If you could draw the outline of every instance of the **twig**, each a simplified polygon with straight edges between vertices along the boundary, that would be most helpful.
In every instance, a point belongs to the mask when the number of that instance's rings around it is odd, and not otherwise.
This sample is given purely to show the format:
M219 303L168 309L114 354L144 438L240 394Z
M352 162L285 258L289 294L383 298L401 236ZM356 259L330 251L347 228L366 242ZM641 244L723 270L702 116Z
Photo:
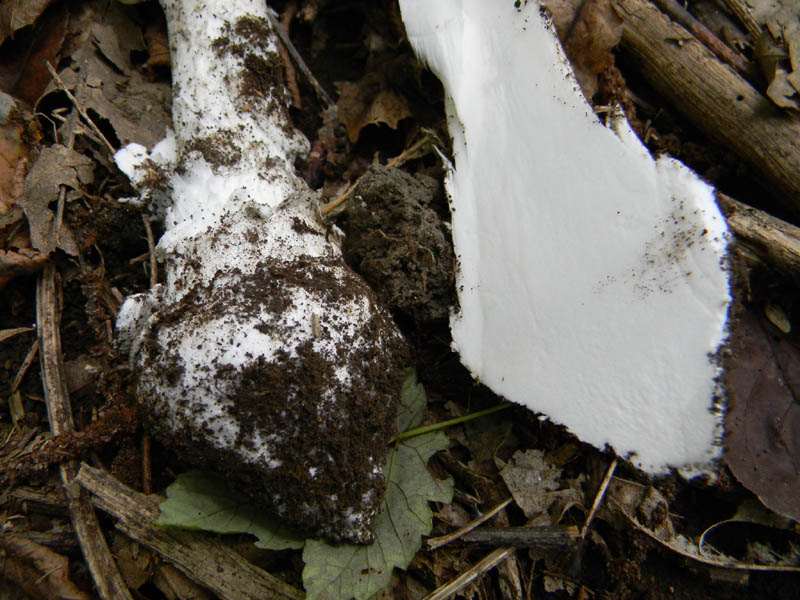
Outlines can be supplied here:
M61 230L63 222L63 217L67 190L67 186L63 184L59 185L59 189L56 213L54 229L55 227L55 244L60 247L61 241ZM70 139L69 148L72 149L73 143L73 137L71 134Z
M13 395L17 390L28 369L34 360L39 350L40 344L40 339L38 338L33 342L20 367L12 383L9 395Z
M284 64L286 85L292 96L292 101L295 108L299 110L302 109L302 101L299 88L297 82L296 72L290 58L289 53L285 44L281 42L279 45L279 53ZM291 22L298 9L296 3L292 2L285 9L281 15L279 25L283 28L288 38L290 29Z
M159 515L158 502L163 499L152 496L146 496L126 486L107 473L83 463L75 480L92 494L92 501L97 507L113 516L118 529L136 541L158 553L190 578L215 592L218 596L227 600L249 600L256 598L299 600L305 596L302 592L248 562L238 554L210 536L191 531L174 528L161 528L154 524Z
M94 122L80 105L77 100L64 83L49 61L46 61L45 64L57 85L67 96L73 104L75 108L87 124L100 139L113 156L115 150L102 133Z
M40 275L37 287L37 323L41 348L40 352L43 384L50 428L55 436L75 431L66 383L61 348L59 302L60 290L56 278L56 271L52 263L47 263ZM72 485L76 470L76 462L69 461L60 464L60 474L69 502L69 508L74 529L84 557L98 592L103 600L123 600L132 598L113 560L94 511L84 491Z
M146 215L142 215L142 219L144 224L147 238L149 253L150 279L150 287L152 288L156 286L158 282L158 272L153 231L149 220Z
M366 173L360 176L353 182L346 185L344 190L333 200L322 206L321 211L323 216L327 217L332 216L332 213L348 200L350 196L365 175ZM392 159L387 163L386 167L397 167L404 163L412 153L416 152L420 148L431 141L431 136L427 134L415 142L396 157Z
M617 465L617 458L614 458L609 466L601 483L592 505L589 513L579 535L580 539L584 539L586 534L597 511L605 495Z
M725 4L736 17L749 33L753 36L754 40L758 38L762 32L761 26L759 24L756 20L750 9L743 0L724 0Z
M320 101L324 103L328 108L336 104L316 79L313 75L305 62L290 40L286 32L275 17L272 11L268 10L267 13L270 24L277 34L291 55L298 67L307 79L317 95Z
M432 141L432 137L426 133L419 139L406 149L399 155L387 163L386 167L398 167L407 161L412 154L428 143Z
M698 20L687 10L674 0L652 0L673 19L685 27L701 42L721 60L730 65L753 81L759 76L754 65L735 52L702 23Z
M718 191L715 198L726 217L729 227L739 240L739 246L750 258L782 271L795 279L800 279L800 228L740 202Z
M149 494L152 493L152 479L151 456L151 439L149 435L145 434L142 438L142 489L145 494Z
M509 547L504 547L493 551L472 567L436 590L424 598L424 600L443 600L456 594L482 575L490 570L513 554L516 549Z
M438 431L460 423L466 422L492 414L501 411L510 407L512 404L507 402L493 407L444 421L413 429L407 431L396 435L390 440L390 444L395 442L425 434L434 431Z
M498 546L509 546L517 548L534 548L557 549L572 546L579 537L578 529L574 526L523 526L521 527L483 527L467 533L462 536L462 541L497 547Z
M512 502L514 498L509 498L494 507L483 515L451 533L440 537L428 539L427 543L429 550L434 550L447 544L457 539L493 517Z
M357 178L355 182L349 183L346 185L344 191L339 194L334 200L329 202L322 206L321 212L324 217L328 217L332 215L333 211L340 207L350 196L364 176L363 174Z

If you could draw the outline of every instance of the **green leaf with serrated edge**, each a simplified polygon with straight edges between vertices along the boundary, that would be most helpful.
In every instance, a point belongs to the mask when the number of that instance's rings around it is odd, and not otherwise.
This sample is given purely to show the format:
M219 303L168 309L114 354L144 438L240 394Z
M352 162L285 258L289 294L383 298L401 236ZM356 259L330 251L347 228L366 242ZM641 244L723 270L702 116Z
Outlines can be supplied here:
M412 368L405 369L405 377L402 386L400 400L398 407L398 414L396 422L396 431L400 433L405 432L419 425L422 420L426 408L427 400L424 388L418 381L416 375L416 370Z
M317 540L307 540L303 555L306 565L302 576L308 600L323 597L327 600L366 599L382 589L389 583L394 567L406 568L422 545L422 537L430 533L432 526L432 513L429 506L430 501L450 503L454 486L452 480L438 481L427 471L427 461L434 453L448 447L450 441L440 432L434 432L403 441L389 452L384 472L387 480L387 490L380 512L373 522L375 542L368 546L349 545L333 546Z
M195 471L191 471L180 475L167 489L167 500L160 504L161 514L155 523L159 525L209 531L223 534L236 533L248 533L259 538L255 545L260 548L278 550L303 547L304 540L282 525L275 519L265 515L250 499L236 492L220 477L210 473Z

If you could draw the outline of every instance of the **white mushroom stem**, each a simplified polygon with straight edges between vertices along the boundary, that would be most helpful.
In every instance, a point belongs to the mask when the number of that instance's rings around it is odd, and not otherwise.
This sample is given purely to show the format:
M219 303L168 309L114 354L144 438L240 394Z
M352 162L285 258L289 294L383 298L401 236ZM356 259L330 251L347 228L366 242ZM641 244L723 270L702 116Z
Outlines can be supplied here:
M161 2L168 19L173 70L173 132L155 148L148 162L145 148L131 144L116 155L119 166L145 194L149 195L163 213L166 231L159 243L159 257L167 262L167 284L170 292L180 295L199 281L207 283L219 269L233 264L250 269L260 256L335 256L338 250L330 243L291 234L289 212L274 210L297 194L309 194L306 185L293 172L294 159L308 152L309 142L293 128L287 114L285 92L282 87L268 87L279 73L276 42L266 23L266 4L260 0L238 0L231 2L192 0L166 0ZM264 243L243 245L234 231L231 244L215 238L213 248L208 245L213 237L204 234L210 229L218 229L222 220L242 211L248 212L237 221L260 217L278 230L262 238ZM200 269L185 269L181 260L191 255L201 260ZM295 209L317 220L313 202L305 202ZM154 182L162 173L169 175L169 182ZM249 260L243 260L242 252L249 253Z
M115 155L118 165L163 216L166 230L157 247L158 259L166 263L166 283L125 301L118 318L119 337L138 375L138 394L150 414L153 430L188 459L223 472L293 524L335 540L369 541L369 522L381 500L383 455L393 424L402 340L388 315L377 307L370 289L344 265L339 246L321 218L316 195L293 173L294 158L308 150L308 142L290 125L276 44L263 0L161 0L168 20L173 70L173 132L150 152L132 144Z
M582 96L553 30L537 2L488 2L484 0L399 0L410 42L444 84L449 131L453 139L454 168L447 173L446 186L451 199L454 241L459 263L457 276L460 310L451 321L454 343L465 365L495 392L564 424L581 439L600 448L608 445L646 471L661 473L672 467L706 468L718 453L721 421L718 351L725 337L730 284L726 267L727 229L709 187L680 163L665 156L654 161L622 117L612 119L613 128L604 127Z

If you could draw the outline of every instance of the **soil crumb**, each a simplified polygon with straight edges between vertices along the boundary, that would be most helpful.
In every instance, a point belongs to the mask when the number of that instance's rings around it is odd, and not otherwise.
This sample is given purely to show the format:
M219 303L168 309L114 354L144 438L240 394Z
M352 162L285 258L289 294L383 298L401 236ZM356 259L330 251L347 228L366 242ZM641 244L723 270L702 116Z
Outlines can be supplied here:
M346 260L379 294L385 304L410 316L417 322L428 322L446 317L455 301L453 280L454 256L450 235L439 216L430 206L439 192L439 184L432 178L421 175L414 177L401 170L375 164L371 166L353 193L354 200L342 225L345 232L344 250Z

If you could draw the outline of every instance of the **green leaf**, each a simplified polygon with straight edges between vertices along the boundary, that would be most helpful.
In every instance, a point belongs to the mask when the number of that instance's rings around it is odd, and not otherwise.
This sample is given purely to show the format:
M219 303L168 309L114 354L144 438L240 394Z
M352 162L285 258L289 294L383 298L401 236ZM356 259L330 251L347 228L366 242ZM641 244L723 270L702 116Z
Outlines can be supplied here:
M394 567L406 568L422 545L422 537L430 533L432 526L432 513L428 503L432 501L449 503L452 499L453 480L438 481L430 475L426 466L429 458L436 452L448 447L449 441L442 432L433 432L399 442L388 454L384 470L387 481L387 491L380 512L373 522L375 542L368 546L349 545L333 546L318 540L307 540L303 555L306 565L302 575L308 599L323 598L327 600L366 599L382 589L389 583ZM399 432L420 424L425 406L425 394L414 373L410 370L404 382L398 417Z
M405 432L413 428L417 427L422 420L427 404L427 400L424 388L417 380L415 369L411 368L405 370L405 377L402 386L397 418L396 423L396 431L399 433Z
M223 534L236 533L249 533L258 537L257 547L266 549L277 550L303 547L304 541L274 519L267 516L254 505L252 500L234 491L220 476L200 471L191 471L180 475L167 489L168 499L160 505L161 514L157 521L158 525L204 530Z

